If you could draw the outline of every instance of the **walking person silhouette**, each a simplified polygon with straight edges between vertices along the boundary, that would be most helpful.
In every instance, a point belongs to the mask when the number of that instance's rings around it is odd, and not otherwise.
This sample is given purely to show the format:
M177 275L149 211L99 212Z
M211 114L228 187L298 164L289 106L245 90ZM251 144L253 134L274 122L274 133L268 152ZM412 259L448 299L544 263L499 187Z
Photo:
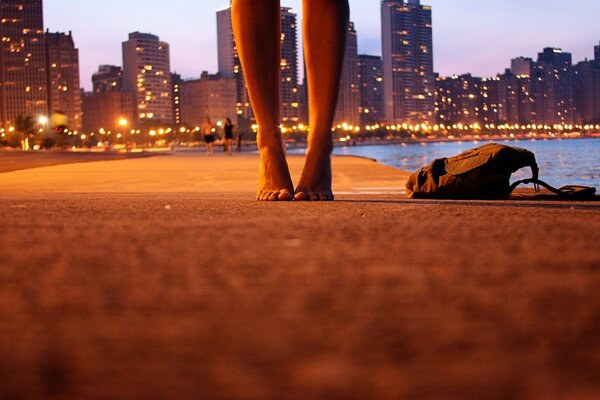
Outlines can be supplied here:
M281 31L280 2L269 0L232 0L232 15L234 34L251 102L258 125L257 141L260 153L259 183L257 201L333 201L331 155L333 144L331 129L335 112L344 54L349 15L348 0L303 0L303 34L309 98L309 131L306 163L299 182L295 189L290 175L280 128L280 85Z

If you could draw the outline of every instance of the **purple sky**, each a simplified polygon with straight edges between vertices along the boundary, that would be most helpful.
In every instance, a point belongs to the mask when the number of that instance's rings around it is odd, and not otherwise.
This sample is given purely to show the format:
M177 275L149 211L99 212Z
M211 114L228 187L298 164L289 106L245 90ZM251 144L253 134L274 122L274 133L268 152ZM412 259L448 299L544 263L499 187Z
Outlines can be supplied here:
M593 57L593 48L600 40L598 17L600 13L600 0L505 0L501 1L465 0L429 0L422 3L433 6L434 44L434 56L435 70L443 75L470 72L479 76L492 76L509 66L511 58L518 56L534 57L545 46L557 46L573 53L575 61ZM216 72L216 10L230 4L227 0L102 0L45 0L45 26L52 31L73 31L74 38L80 51L81 83L88 90L91 85L91 76L99 64L121 65L121 42L126 40L129 32L138 31L154 33L170 44L172 69L186 78L199 76L202 71ZM380 55L380 0L350 0L353 20L359 35L359 52ZM301 0L284 0L281 5L290 6L300 12Z

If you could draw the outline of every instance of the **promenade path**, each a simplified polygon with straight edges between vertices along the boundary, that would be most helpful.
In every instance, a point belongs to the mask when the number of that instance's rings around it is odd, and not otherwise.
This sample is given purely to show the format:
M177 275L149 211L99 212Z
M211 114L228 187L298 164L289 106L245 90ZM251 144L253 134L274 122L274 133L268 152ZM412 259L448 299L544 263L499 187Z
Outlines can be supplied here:
M155 157L59 165L0 173L0 399L375 399L598 400L600 389L600 208L597 203L530 201L413 201L402 195L406 173L361 158L335 157L336 203L261 203L254 201L257 155L203 157L200 153L177 153ZM297 178L304 158L291 157L292 174Z

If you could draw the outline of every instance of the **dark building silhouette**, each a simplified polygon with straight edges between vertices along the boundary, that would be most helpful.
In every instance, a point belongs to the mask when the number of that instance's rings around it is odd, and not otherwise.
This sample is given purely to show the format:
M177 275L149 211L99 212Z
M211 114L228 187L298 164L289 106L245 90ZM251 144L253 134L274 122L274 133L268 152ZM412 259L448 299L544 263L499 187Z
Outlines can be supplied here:
M536 77L536 122L542 124L548 124L565 123L569 124L574 122L573 95L573 84L572 55L557 48L545 48L543 52L538 54Z
M0 5L0 36L2 40L0 45L0 121L3 128L11 127L18 115L37 117L48 114L48 98L45 48L42 0L1 0Z
M519 78L510 69L506 69L504 73L498 75L499 79L498 94L498 123L516 124L520 123L519 106L520 101L519 100L520 87Z
M94 93L94 92L83 94L83 128L85 132L93 132L98 133L102 129L115 132L124 128L119 125L119 121L123 118L129 122L133 121L135 117L135 109L132 93L121 92L113 91L115 92Z
M178 126L181 122L181 83L183 82L180 75L176 73L171 73L172 96L173 106L173 123Z
M435 81L433 65L432 15L431 6L421 5L419 0L385 0L381 2L382 10L382 42L385 116L388 123L434 123L434 101Z
M358 126L360 122L359 110L360 106L360 87L358 65L357 33L352 22L350 21L347 32L345 54L336 109L334 120L334 124L341 124L345 123L354 126Z
M118 92L123 90L123 71L120 66L106 65L100 65L98 71L93 74L92 76L93 92L97 93Z
M82 104L80 88L79 65L79 53L75 45L71 31L67 34L63 33L53 33L47 32L45 36L46 44L46 63L48 96L48 109L50 114L61 113L65 115L68 119L69 128L73 130L78 130L82 128Z
M574 84L573 82L576 119L576 122L585 124L590 123L600 123L600 63L586 60L577 64L574 68Z
M600 42L598 45L594 47L594 58L596 63L600 64Z
M358 55L358 64L360 91L360 122L362 126L382 123L384 120L383 97L383 81L382 60L380 56L364 55Z

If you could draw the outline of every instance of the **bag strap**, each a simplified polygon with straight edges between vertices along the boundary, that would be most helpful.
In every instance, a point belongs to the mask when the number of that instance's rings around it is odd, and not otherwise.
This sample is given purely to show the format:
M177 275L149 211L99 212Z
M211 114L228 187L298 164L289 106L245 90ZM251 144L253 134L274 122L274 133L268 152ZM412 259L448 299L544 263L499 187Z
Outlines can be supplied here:
M552 186L547 183L536 178L531 178L514 182L509 189L509 196L519 185L526 184L534 184L536 193L539 193L539 185L562 198L571 199L586 199L593 198L596 192L596 188L592 187L580 186L573 185L565 186L559 189Z

